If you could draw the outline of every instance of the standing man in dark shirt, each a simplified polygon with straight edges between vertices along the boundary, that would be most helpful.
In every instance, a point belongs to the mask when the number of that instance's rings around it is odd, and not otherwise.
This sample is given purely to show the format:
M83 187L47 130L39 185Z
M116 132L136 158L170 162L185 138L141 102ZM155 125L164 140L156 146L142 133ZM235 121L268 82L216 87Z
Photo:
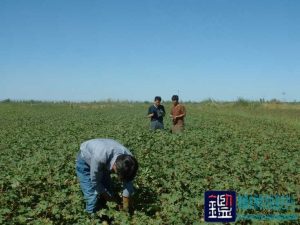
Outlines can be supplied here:
M163 120L164 115L165 117L165 110L163 105L161 105L161 98L160 96L156 96L154 100L154 104L153 105L149 107L148 111L148 115L147 117L151 119L151 121L150 126L151 130L162 129L164 129Z

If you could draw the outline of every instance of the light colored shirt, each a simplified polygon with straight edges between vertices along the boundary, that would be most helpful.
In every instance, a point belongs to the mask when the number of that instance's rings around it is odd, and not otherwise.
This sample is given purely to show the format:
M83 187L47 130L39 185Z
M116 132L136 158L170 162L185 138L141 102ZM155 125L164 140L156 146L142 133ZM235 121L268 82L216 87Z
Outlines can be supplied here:
M173 125L182 125L183 127L184 123L184 118L186 114L186 110L184 106L180 104L176 104L178 105L172 107L171 110L171 115L174 116L178 116L183 114L184 116L180 118L173 119Z
M111 139L93 139L82 143L80 146L80 152L81 156L86 163L90 166L90 173L92 185L95 189L98 195L105 192L108 192L104 186L102 182L103 174L111 171L116 160L118 156L124 154L128 155L132 155L130 151L125 147L116 141ZM133 194L133 187L132 182L124 182L123 185L124 190L123 191L123 196L127 197Z

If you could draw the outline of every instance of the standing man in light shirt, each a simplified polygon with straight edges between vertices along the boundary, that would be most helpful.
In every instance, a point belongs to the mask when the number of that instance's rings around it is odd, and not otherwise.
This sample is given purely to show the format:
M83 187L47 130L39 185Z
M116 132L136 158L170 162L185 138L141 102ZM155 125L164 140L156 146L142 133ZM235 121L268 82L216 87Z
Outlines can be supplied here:
M172 133L178 133L183 131L184 129L184 117L186 116L186 112L185 107L181 104L179 103L179 99L178 95L173 95L172 98L173 107L172 105L170 116L172 117L173 126L172 127Z
M80 146L80 150L77 156L76 165L76 171L84 197L86 204L86 211L89 213L93 213L99 210L103 206L105 205L106 201L111 201L116 202L121 209L128 211L131 206L132 208L131 197L134 191L132 182L136 175L138 168L138 163L129 150L118 142L111 139L93 139L82 143ZM117 194L111 193L111 180L110 173L116 173L120 181L123 181L123 191L122 198Z

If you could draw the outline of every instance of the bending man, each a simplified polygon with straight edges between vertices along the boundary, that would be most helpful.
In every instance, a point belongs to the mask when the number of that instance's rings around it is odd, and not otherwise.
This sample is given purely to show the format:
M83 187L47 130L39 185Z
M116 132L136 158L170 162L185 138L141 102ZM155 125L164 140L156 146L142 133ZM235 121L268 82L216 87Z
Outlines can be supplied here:
M111 139L93 139L82 143L76 161L76 171L86 203L86 212L93 213L95 212L105 205L106 201L112 201L117 203L119 207L127 211L131 205L130 197L133 193L133 187L132 182L136 175L138 167L137 160L132 155L130 151L119 143ZM111 180L110 173L116 173L120 181L123 181L123 191L122 198L118 195L113 194L111 188Z

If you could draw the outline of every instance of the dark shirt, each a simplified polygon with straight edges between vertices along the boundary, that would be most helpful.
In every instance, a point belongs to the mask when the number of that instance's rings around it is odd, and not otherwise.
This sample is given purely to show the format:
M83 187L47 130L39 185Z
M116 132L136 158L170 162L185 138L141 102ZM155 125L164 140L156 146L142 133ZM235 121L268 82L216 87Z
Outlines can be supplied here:
M153 116L151 117L151 121L156 121L156 120L162 123L163 121L163 117L165 114L165 110L163 105L159 105L157 108L155 105L151 105L153 106L150 106L148 111L148 115L153 113Z

